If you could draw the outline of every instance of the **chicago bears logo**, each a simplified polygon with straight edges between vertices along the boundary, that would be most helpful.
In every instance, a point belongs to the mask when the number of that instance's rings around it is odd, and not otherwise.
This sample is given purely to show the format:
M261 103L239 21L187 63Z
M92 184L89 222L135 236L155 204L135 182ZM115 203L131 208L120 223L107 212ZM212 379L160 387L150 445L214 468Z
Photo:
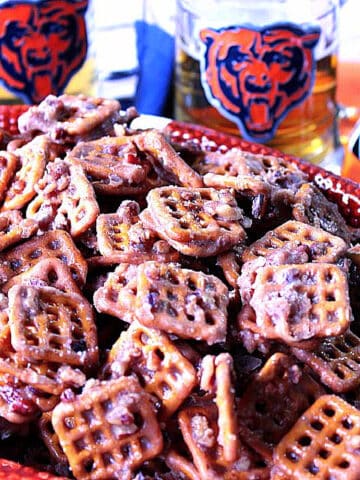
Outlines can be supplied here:
M209 102L225 116L238 125L243 137L251 141L268 141L273 137L279 124L289 111L303 101L311 92L315 75L315 65L313 50L319 39L320 29L312 27L305 30L295 25L287 24L276 24L259 29L251 27L233 27L221 29L205 29L200 32L200 37L205 47L204 55L201 60L201 81Z
M0 78L4 86L29 103L37 103L50 93L57 94L62 92L72 76L81 66L85 60L87 49L86 29L84 16L89 0L48 0L37 2L6 2L0 6Z

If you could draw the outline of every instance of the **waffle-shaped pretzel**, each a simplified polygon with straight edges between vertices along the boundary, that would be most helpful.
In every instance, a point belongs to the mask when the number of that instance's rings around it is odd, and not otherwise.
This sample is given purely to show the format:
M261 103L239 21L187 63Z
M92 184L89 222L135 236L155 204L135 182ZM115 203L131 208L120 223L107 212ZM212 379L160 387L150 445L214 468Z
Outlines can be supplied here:
M11 210L0 213L0 251L1 251L8 247L32 236L38 229L38 224L35 220L29 219L23 219L21 212L17 210Z
M302 415L287 435L285 435L274 451L274 472L279 471L294 480L323 480L333 478L339 480L359 480L360 458L359 452L360 440L360 412L342 399L334 395L323 395Z
M87 265L68 232L61 230L47 232L41 236L30 240L5 252L0 255L0 283L5 283L15 276L20 274L26 271L42 259L51 258L58 258L68 267L74 280L81 286L85 283L87 272Z
M26 214L28 218L32 218L38 221L41 228L44 230L61 228L70 232L74 238L85 232L95 222L100 210L96 200L93 188L85 175L81 166L77 164L70 164L64 160L57 159L47 165L47 170L44 176L37 184L37 190L38 194L28 206Z
M324 340L314 351L305 351L299 348L293 348L292 353L300 360L309 366L317 375L323 384L330 388L333 392L342 393L354 389L360 385L360 338L349 330L342 335Z
M12 375L25 384L43 392L49 393L55 395L59 395L67 388L72 387L77 388L83 386L86 380L85 376L79 369L74 369L67 365L63 365L44 361L34 361L30 362L25 359L19 354L10 352L6 352L6 356L0 358L0 374L7 374Z
M81 295L81 291L72 276L68 266L59 259L54 257L53 258L49 257L41 260L32 267L9 280L2 288L3 293L8 293L11 287L15 285L49 286L68 293L75 293Z
M203 358L200 385L201 389L215 394L215 400L218 410L218 427L219 431L217 440L220 446L222 446L224 459L229 462L235 461L237 457L239 448L238 429L236 418L234 391L232 380L233 361L231 355L227 353L222 353L217 356L208 355Z
M116 478L127 480L133 479L132 472L147 460L156 456L161 452L163 445L162 434L153 409L150 398L135 379L130 377L122 377L112 381L99 382L87 388L72 401L60 402L54 410L52 418L54 429L59 437L60 443L67 457L74 476L83 480L108 480Z
M263 367L249 384L244 394L237 405L240 431L241 438L266 459L271 461L273 448L291 428L298 418L313 402L317 398L325 391L289 357L281 353L276 353L269 358Z
M134 137L134 141L140 150L149 154L149 158L160 177L164 177L167 181L181 186L199 188L203 186L202 177L188 165L176 152L161 133L155 130L148 130Z
M38 422L39 430L40 435L46 446L54 463L59 464L63 466L67 466L68 462L67 458L61 447L58 435L55 432L52 423L52 412L44 412L41 416Z
M350 305L347 280L346 276L342 269L332 264L319 263L313 264L270 266L265 266L258 272L254 285L254 291L250 304L256 312L256 322L266 338L281 340L290 344L297 341L340 335L349 327L352 315Z
M39 131L46 133L54 140L61 141L67 141L89 133L101 124L108 120L114 120L118 118L118 113L120 109L120 105L118 101L87 97L83 95L74 96L65 94L58 97L49 94L39 105L31 107L29 110L21 115L18 120L18 126L20 133Z
M16 170L18 164L18 160L16 155L12 153L4 151L0 151L0 201L2 201L6 194L8 186Z
M160 262L179 261L179 253L172 248L166 241L161 239L152 231L144 227L139 220L136 202L124 201L120 206L116 214L101 214L97 219L96 226L99 252L105 257L109 258L114 263L141 263L148 260L155 260ZM128 206L130 210L130 204L133 204L133 214L128 214L125 219L122 211Z
M141 213L140 217L145 226L156 231L160 237L168 241L174 248L187 255L204 257L214 255L229 249L234 245L244 240L245 232L240 222L243 220L242 212L237 206L233 193L229 190L218 190L207 188L194 190L176 187L163 187L152 190L147 196L148 208Z
M202 400L202 402L185 408L180 412L178 417L180 429L186 444L192 456L194 463L199 475L199 480L222 480L227 473L240 473L254 468L257 458L246 446L239 443L235 462L228 461L224 458L223 449L217 440L219 433L217 415L217 409L212 400Z
M330 201L324 195L314 184L307 183L302 185L295 196L295 204L292 212L295 220L318 227L332 234L342 238L348 243L351 239L351 233L344 218L340 213L337 204Z
M36 194L35 189L35 185L41 178L44 172L46 164L49 159L50 153L50 141L46 136L42 135L37 137L14 152L17 158L17 170L7 189L1 211L12 210L18 210L25 206Z
M237 148L233 148L225 153L211 152L199 156L192 165L194 169L203 175L208 173L212 173L217 175L232 176L236 177L240 175L260 175L264 170L259 155L258 155L243 151Z
M126 332L122 333L119 339L112 348L109 355L108 363L112 379L121 375L135 373L141 379L143 387L148 393L154 394L162 401L162 417L169 417L176 411L195 386L197 382L195 369L191 364L180 352L170 340L167 335L157 330L143 326L137 322L133 322Z
M121 264L115 269L115 271L109 274L104 286L97 289L94 295L94 305L98 312L106 313L114 316L126 322L131 323L135 318L137 287L137 265Z
M143 189L143 184L150 169L150 165L141 159L131 136L124 137L104 137L97 140L86 142L79 142L67 156L68 161L77 163L81 165L97 192L103 194L116 194L121 195L141 193Z
M65 293L51 287L37 287L21 285L15 285L9 291L9 322L11 333L11 339L14 349L29 360L43 360L90 368L96 364L98 359L97 335L91 306L84 297L74 293Z
M243 254L243 262L248 261L260 256L266 256L272 253L276 249L283 247L289 242L308 246L310 258L312 262L323 262L330 263L335 262L345 253L347 248L344 240L325 231L307 224L291 220L268 232L260 239L255 242L246 249Z
M136 317L144 325L155 328L159 328L168 333L173 333L182 338L191 338L205 341L209 344L225 341L227 319L228 289L217 277L199 272L182 268L176 264L163 264L155 262L145 262L138 267L137 284Z

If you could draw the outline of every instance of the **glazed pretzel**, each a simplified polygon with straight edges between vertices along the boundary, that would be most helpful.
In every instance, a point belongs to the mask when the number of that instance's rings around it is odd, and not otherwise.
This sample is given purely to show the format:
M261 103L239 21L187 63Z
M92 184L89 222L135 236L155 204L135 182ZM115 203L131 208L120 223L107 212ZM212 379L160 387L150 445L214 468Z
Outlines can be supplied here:
M12 153L4 151L0 151L0 202L3 200L7 192L8 185L9 185L16 171L18 164L18 159L16 155Z
M140 150L147 153L149 159L152 163L154 168L160 177L164 177L169 183L186 187L201 188L203 184L201 176L196 172L179 156L161 133L155 130L148 130L134 137L134 142Z
M21 245L14 247L0 255L0 283L5 283L15 276L20 274L29 269L42 259L51 258L58 258L69 268L73 278L80 286L84 285L87 273L87 266L86 262L75 245L71 237L67 232L60 230L47 232L41 236L27 241Z
M29 398L27 386L11 375L5 374L0 374L0 416L4 418L12 424L23 424L35 420L39 413L39 408L33 400L33 398Z
M26 212L27 218L32 218L38 221L43 230L62 228L71 233L72 237L76 237L82 234L95 222L100 210L93 189L84 172L81 166L76 164L70 164L64 160L58 159L48 164L45 175L38 183L36 189L38 194L28 206Z
M113 346L109 354L108 365L111 372L111 378L116 378L120 375L135 373L141 380L143 387L148 393L156 395L162 401L162 417L168 417L173 414L188 396L197 383L196 372L193 366L180 352L170 340L166 334L152 328L148 328L135 321L130 326L127 331L122 333L119 339Z
M286 343L330 336L340 335L348 328L352 317L346 276L340 268L332 264L318 263L311 264L270 266L265 266L258 272L254 285L254 292L250 302L256 314L256 322L266 338L282 340Z
M300 245L304 245L308 247L310 258L312 262L319 262L332 263L337 261L346 251L346 243L340 238L310 225L291 220L268 232L261 238L248 247L244 252L242 258L244 262L252 260L259 256L267 256L277 249L284 247L289 242Z
M140 193L144 191L144 183L150 170L150 165L141 159L133 140L133 136L121 137L104 137L100 139L87 142L79 142L74 148L66 157L71 163L76 163L81 165L97 192L101 194L122 195L128 195Z
M261 156L243 151L237 148L233 148L225 153L214 152L210 152L203 155L199 155L192 166L197 171L202 175L206 175L208 173L219 175L237 177L241 175L246 175L257 176L264 172L262 164L260 160Z
M165 240L161 240L154 232L144 227L138 218L139 208L137 203L133 201L123 201L115 214L102 214L98 216L96 223L98 246L100 253L107 258L113 263L127 263L136 264L151 260L155 260L161 262L178 261L179 255Z
M49 257L39 261L33 266L24 272L12 278L3 286L2 291L7 294L11 287L15 285L49 286L65 292L81 295L81 291L71 275L69 267L56 257Z
M228 289L217 277L182 268L176 264L163 264L156 262L146 262L138 266L137 281L136 318L143 324L149 327L162 329L168 333L173 333L182 338L191 338L205 341L209 344L225 341L227 316L228 294Z
M34 106L20 116L18 120L18 126L20 133L39 131L46 133L54 140L63 142L75 139L76 137L85 135L89 133L101 124L108 120L114 120L118 118L118 113L120 109L120 105L118 101L99 98L93 98L82 95L74 96L65 94L58 97L49 94L38 106Z
M1 354L0 361L0 375L6 374L11 375L19 380L25 385L29 385L39 391L55 395L59 395L67 388L72 387L77 388L85 385L86 377L79 369L74 369L67 365L57 364L44 361L34 361L30 362L22 357L22 355L8 351Z
M18 243L22 240L29 238L37 232L38 228L38 224L35 220L29 219L23 219L21 212L17 210L11 210L0 213L0 251L14 244Z
M318 480L332 477L341 480L357 480L359 476L360 464L359 450L360 428L360 415L359 411L340 398L334 395L323 395L302 415L287 435L286 434L276 448L274 454L274 472L278 471L288 477L295 480Z
M230 462L225 459L223 453L223 449L217 440L219 433L217 421L217 409L212 400L207 399L203 399L194 405L185 408L180 411L178 419L181 432L184 440L190 452L200 480L219 480L227 477L225 476L232 474L234 478L238 474L251 472L258 460L258 457L244 445L240 443L237 453L235 462Z
M151 190L147 196L148 208L139 215L145 226L156 231L160 237L168 241L174 248L187 255L204 256L211 256L231 248L235 244L245 240L245 232L240 223L243 219L242 212L237 206L234 196L230 190L218 190L207 188L195 190L177 187L162 187Z
M50 141L46 136L42 135L35 138L31 141L20 148L15 150L14 154L17 158L17 170L8 187L4 199L3 204L0 211L13 210L18 210L24 207L36 195L35 188L36 183L40 180L45 170L46 163L48 162L50 155Z
M199 474L195 467L191 462L174 450L170 450L164 457L165 462L170 469L178 474L182 479L183 477L187 480L199 480Z
M98 312L106 313L114 316L126 322L131 323L135 318L137 287L137 272L138 266L127 264L120 264L114 272L110 273L103 287L98 288L94 294L94 305Z
M51 287L37 287L21 285L15 285L9 291L9 321L12 344L15 350L28 360L43 360L77 366L83 366L90 369L97 363L98 357L97 335L91 306L84 297L74 293L65 293Z
M317 375L322 383L328 387L334 392L341 393L356 389L360 384L360 338L349 330L342 335L327 339L320 343L318 347L312 351L305 351L299 348L293 348L292 353L300 360L309 366Z
M298 418L313 402L317 398L324 393L322 387L304 372L300 368L294 360L282 353L277 353L271 356L249 384L245 392L238 403L237 408L239 421L240 435L242 439L267 460L271 461L273 448L291 428Z
M233 361L231 355L227 353L222 353L217 356L209 355L205 356L202 361L202 373L200 383L200 388L215 394L215 400L218 410L218 427L219 431L217 440L219 444L223 449L223 455L225 460L232 463L236 460L240 446L238 436L238 427L236 417L234 391L232 382L233 370Z
M163 447L162 433L158 424L150 398L142 389L137 381L130 377L122 377L112 381L102 382L94 382L72 401L61 402L55 407L52 417L52 421L54 429L59 438L61 446L67 457L74 476L83 480L120 478L126 480L133 478L132 472L147 460L159 454Z

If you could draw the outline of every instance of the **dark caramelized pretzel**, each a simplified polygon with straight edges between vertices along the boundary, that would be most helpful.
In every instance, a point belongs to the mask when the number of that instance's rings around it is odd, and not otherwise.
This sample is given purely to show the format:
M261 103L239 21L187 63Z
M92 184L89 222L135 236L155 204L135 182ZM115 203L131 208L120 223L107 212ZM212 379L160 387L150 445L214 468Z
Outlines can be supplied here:
M310 225L295 221L289 221L271 231L265 234L265 236L255 242L244 251L243 258L243 262L248 261L260 256L267 256L275 250L283 247L289 242L300 245L304 245L308 247L311 261L331 263L337 261L339 257L345 253L347 247L345 242L340 238Z
M311 377L301 370L297 363L287 356L281 353L277 353L270 357L258 374L253 378L239 402L237 406L241 438L266 459L271 461L273 448L291 428L298 418L313 402L317 398L324 393L322 387L314 381Z
M137 282L136 317L142 324L154 328L159 328L169 333L173 333L182 338L192 338L198 340L204 340L209 344L225 341L227 316L228 294L228 289L217 277L199 272L182 268L175 264L163 264L155 262L145 262L138 267Z
M90 368L96 364L98 359L97 335L91 306L84 297L74 293L65 293L51 287L37 287L21 285L15 285L9 291L9 322L11 333L11 339L14 349L29 360L43 360Z
M327 339L320 343L314 351L305 351L300 348L293 348L292 353L300 360L309 366L317 375L322 383L328 387L334 392L341 393L354 389L360 385L360 338L350 331L346 331L343 335Z
M16 155L12 153L4 151L0 151L0 201L2 201L6 194L8 186L12 178L16 171L18 164L18 159Z
M237 206L234 196L230 190L217 190L210 188L196 189L198 190L173 187L162 187L153 190L147 195L148 207L140 216L145 226L154 229L158 235L168 241L174 248L187 255L204 256L211 256L231 248L231 246L244 240L245 232L240 222L243 218L241 210Z
M153 458L161 452L163 445L162 434L153 409L149 395L144 392L137 381L130 377L122 377L112 381L93 383L72 401L61 401L54 410L52 418L54 429L59 438L61 446L67 457L74 476L83 480L119 478L126 480L133 478L132 472L147 460Z
M135 373L141 380L143 387L148 393L154 394L162 401L162 417L169 417L176 411L195 386L197 382L195 369L191 364L180 352L170 340L167 335L155 329L145 327L137 322L133 322L125 333L124 331L118 340L113 346L108 357L108 366L111 372L111 378L115 378L121 375Z
M144 190L143 185L151 166L141 159L131 136L124 137L104 137L97 140L86 142L79 142L68 155L67 158L70 162L74 162L80 164L93 185L96 191L102 194L124 195L140 193Z
M77 237L83 233L93 224L94 224L99 213L99 207L95 197L94 191L90 183L87 179L80 165L73 165L63 160L58 159L53 162L49 163L45 175L37 184L37 190L38 194L28 206L26 214L28 218L32 218L38 221L40 226L43 230L63 228L65 230L70 232L73 237Z
M314 263L310 264L271 266L265 266L258 272L254 285L254 292L250 302L256 314L256 322L265 337L271 339L278 339L290 344L295 341L339 335L348 328L352 317L346 275L340 268L331 264Z
M0 213L0 251L1 251L8 247L32 236L38 229L38 224L35 220L29 219L23 219L21 212L17 210L11 210Z
M339 480L358 480L360 468L359 443L360 439L360 412L342 399L334 395L324 395L319 398L299 419L287 435L286 434L276 448L274 454L274 471L282 473L288 478L295 480L320 480L333 478Z
M344 239L348 243L352 238L352 234L351 230L347 225L344 218L340 213L337 204L330 202L320 190L314 185L307 183L302 185L295 196L295 203L292 214L295 220L315 226Z
M13 152L18 160L17 170L9 185L5 195L1 211L10 210L17 210L23 207L36 195L35 186L38 181L42 176L44 172L46 164L50 156L50 141L45 135L36 137L31 141Z
M202 177L196 172L179 156L161 133L155 130L150 130L134 137L134 141L140 150L149 154L149 158L160 177L164 177L170 183L186 187L198 188L203 186Z
M129 323L131 323L135 318L137 287L137 266L128 264L120 264L115 270L114 272L110 273L103 287L101 287L94 293L94 305L98 312L102 312L107 313Z
M52 412L44 412L41 416L38 423L40 435L49 452L51 457L54 462L63 466L67 466L68 464L67 458L62 449L60 444L58 435L55 432L52 423Z
M108 120L117 119L120 108L119 102L115 100L108 100L100 98L93 98L82 95L74 96L65 94L58 97L49 94L38 106L34 106L20 116L18 121L18 125L20 133L39 131L46 133L54 140L61 141L73 140L75 138L89 133L101 124Z
M41 236L28 241L20 245L5 252L0 255L0 283L5 283L15 276L20 274L26 271L42 259L51 258L58 258L68 267L74 280L81 286L85 283L87 272L87 265L85 261L68 233L61 230L47 232Z

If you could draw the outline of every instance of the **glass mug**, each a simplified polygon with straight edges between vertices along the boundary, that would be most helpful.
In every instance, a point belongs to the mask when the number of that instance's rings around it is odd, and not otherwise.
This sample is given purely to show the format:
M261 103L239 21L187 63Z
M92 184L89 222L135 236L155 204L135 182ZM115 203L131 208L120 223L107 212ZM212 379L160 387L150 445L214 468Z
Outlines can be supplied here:
M249 141L268 144L273 147L317 163L323 160L338 145L337 130L337 107L335 99L339 1L335 0L222 0L177 0L175 92L175 117L179 120L202 124L231 134L240 135Z
M0 103L38 103L50 93L57 95L65 92L73 94L83 93L90 95L94 93L95 81L95 64L89 47L87 23L90 18L89 0L9 0L0 2Z

